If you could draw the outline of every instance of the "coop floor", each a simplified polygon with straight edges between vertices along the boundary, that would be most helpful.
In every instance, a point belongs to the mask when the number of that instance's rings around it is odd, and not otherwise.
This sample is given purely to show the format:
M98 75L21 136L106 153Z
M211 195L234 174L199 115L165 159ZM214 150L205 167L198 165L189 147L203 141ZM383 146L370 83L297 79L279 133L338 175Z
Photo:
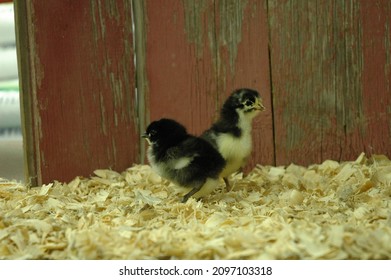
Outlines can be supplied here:
M23 160L23 145L21 137L7 138L0 138L0 178L5 178L9 180L24 181Z
M159 177L146 165L136 165L121 173L108 170L97 170L91 178L78 177L69 183L54 182L37 188L29 188L22 184L0 180L0 259L391 259L391 161L384 156L366 157L362 154L356 161L341 163L329 160L319 165L303 167L292 164L284 167L275 167L258 165L246 176L239 174L230 178L233 189L227 193L222 183L212 195L199 201L192 198L185 203L179 203L181 195L175 186Z

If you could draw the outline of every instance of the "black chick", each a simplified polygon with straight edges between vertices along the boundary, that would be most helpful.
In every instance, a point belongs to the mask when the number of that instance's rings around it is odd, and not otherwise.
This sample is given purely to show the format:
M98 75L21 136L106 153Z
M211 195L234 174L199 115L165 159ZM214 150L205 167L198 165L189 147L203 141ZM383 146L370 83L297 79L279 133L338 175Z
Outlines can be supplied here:
M162 177L169 180L178 186L192 188L183 198L181 202L186 202L193 194L196 197L202 197L210 193L215 187L219 185L219 175L222 171L225 165L225 161L218 151L208 142L201 138L188 134L185 127L174 120L168 119L161 119L152 123L146 128L146 133L141 136L148 141L149 145L147 152L147 156L153 170Z
M225 167L220 175L224 180L229 191L229 183L227 177L231 174L241 169L246 163L252 149L252 138L251 134L253 118L258 115L261 111L265 110L258 92L251 89L242 88L234 91L225 102L221 110L219 119L207 130L200 136L212 144L220 153L226 161Z

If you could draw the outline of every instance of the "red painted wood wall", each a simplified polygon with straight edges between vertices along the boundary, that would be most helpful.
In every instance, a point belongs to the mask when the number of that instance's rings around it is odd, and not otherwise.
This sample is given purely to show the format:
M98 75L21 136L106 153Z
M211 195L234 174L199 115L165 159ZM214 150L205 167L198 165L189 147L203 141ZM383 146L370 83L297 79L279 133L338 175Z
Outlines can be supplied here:
M215 120L222 102L231 91L239 87L253 87L261 93L267 110L254 121L254 150L248 169L252 168L256 163L277 165L293 163L306 165L327 159L348 160L356 158L361 152L391 155L391 96L390 92L391 70L391 1L385 0L326 1L262 0L180 0L62 1L49 0L45 1L16 1L18 34L27 157L28 175L38 183L48 182L55 179L67 181L78 175L88 176L96 168L112 168L119 171L143 160L145 147L139 138L140 133L151 120L166 117L174 118L185 124L192 133L199 134ZM133 35L132 21L135 26Z
M285 164L295 162L301 164L319 163L326 159L349 160L356 158L362 151L370 154L385 154L391 157L391 93L390 89L391 75L391 1L386 0L324 1L303 1L269 0L268 4L272 86L273 84L273 97L276 164Z
M68 1L48 0L46 1L16 1L17 36L19 51L21 90L28 177L32 185L46 183L55 180L68 181L78 175L88 176L97 168L111 168L117 170L122 170L139 160L139 139L137 131L137 110L135 98L134 60L131 3L127 1Z

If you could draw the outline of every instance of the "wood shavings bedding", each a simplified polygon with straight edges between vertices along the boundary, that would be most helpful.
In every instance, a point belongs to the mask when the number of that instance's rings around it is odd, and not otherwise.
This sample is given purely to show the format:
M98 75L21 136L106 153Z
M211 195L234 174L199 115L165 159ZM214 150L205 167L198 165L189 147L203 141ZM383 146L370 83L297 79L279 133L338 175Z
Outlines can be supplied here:
M230 192L225 192L223 186L209 197L201 201L191 199L185 204L180 203L180 195L172 184L160 178L146 165L135 165L121 174L108 170L97 170L90 179L77 177L69 183L56 182L32 189L17 183L0 180L0 259L7 259L387 259L391 258L391 161L384 156L373 156L368 160L363 153L356 161L341 163L329 160L306 168L292 164L286 167L257 166L246 176L239 174L230 179L234 189Z

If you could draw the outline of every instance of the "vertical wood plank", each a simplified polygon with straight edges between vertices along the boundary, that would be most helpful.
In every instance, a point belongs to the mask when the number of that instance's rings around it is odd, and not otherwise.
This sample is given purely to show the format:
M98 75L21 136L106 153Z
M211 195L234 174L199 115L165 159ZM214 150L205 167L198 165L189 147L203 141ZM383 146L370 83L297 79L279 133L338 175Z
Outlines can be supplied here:
M54 180L67 181L78 175L89 176L96 168L110 168L121 171L140 159L138 153L139 148L135 105L133 48L131 8L130 1L57 1L16 1L18 43L22 93L22 102L24 114L24 135L26 140L27 160L30 167L28 175L33 185L45 183Z
M363 72L362 76L364 121L363 131L364 135L365 151L369 154L385 154L391 157L391 1L386 0L370 1L361 0L360 16L363 33Z
M375 64L369 60L375 57L380 66L386 63L380 61L385 52L369 55L368 50L368 39L377 37L375 29L363 24L363 16L373 19L379 16L379 12L367 10L368 1L279 1L269 0L269 22L271 37L271 56L275 130L276 164L287 164L291 162L302 164L318 163L326 159L347 160L356 158L361 152L372 152L370 146L371 142L379 148L378 152L390 154L390 146L386 144L390 135L390 125L386 120L390 117L387 105L390 101L389 90L379 90L382 101L378 100L379 95L375 95L368 85L368 76ZM382 118L382 127L377 122L379 114ZM377 40L388 38L382 35ZM387 140L382 139L385 133ZM384 18L379 20L384 24ZM387 1L382 1L381 6Z
M256 88L262 95L268 110L259 117L255 123L254 136L254 150L250 165L257 163L274 164L271 100L269 74L269 64L267 47L268 37L267 32L266 1L228 1L188 0L152 1L146 1L147 30L146 35L146 66L148 89L146 101L150 110L147 114L147 121L167 117L176 119L188 127L190 133L199 134L211 125L217 117L223 101L233 90L239 87L249 87Z
M20 89L21 121L23 136L24 164L24 171L27 181L30 185L35 186L38 184L37 171L37 162L35 158L36 150L34 138L33 107L33 94L32 96L33 82L31 75L32 63L30 59L31 48L29 42L29 29L30 25L25 22L31 22L31 14L28 9L29 7L25 1L15 1L14 6L16 33L17 52L19 79Z
M137 114L138 120L138 128L140 132L144 132L146 128L147 124L146 118L148 115L149 109L147 106L146 98L148 97L148 83L146 69L146 33L147 28L146 5L145 1L132 0L132 8L133 12L134 20L135 59L135 63L137 66L135 70L136 72L136 84L137 106L138 110ZM145 139L141 138L139 140L139 146L140 162L145 164L146 160L146 152Z

